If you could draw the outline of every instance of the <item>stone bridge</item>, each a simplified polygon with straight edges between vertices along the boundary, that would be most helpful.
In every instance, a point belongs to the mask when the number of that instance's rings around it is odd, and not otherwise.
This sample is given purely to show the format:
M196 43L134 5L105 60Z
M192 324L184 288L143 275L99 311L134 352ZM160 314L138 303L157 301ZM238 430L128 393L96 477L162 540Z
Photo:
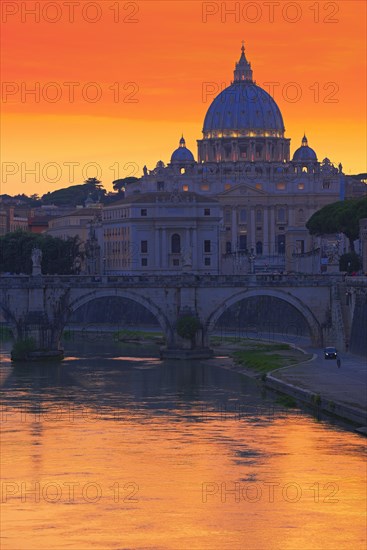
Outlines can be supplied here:
M262 274L227 276L198 276L191 274L183 274L179 276L45 276L41 275L0 277L0 307L4 317L11 327L16 338L21 340L32 336L38 349L56 354L60 347L60 341L63 329L74 312L83 305L98 298L121 297L142 305L154 315L166 337L167 345L164 355L174 357L189 357L210 355L209 337L221 315L233 304L253 296L269 296L288 303L300 313L306 321L313 346L318 347L328 344L337 344L340 350L349 338L353 308L352 292L348 293L345 280L340 276L316 275L292 275ZM177 331L177 320L184 315L194 316L199 320L201 328L196 331L196 335L190 340L181 337Z

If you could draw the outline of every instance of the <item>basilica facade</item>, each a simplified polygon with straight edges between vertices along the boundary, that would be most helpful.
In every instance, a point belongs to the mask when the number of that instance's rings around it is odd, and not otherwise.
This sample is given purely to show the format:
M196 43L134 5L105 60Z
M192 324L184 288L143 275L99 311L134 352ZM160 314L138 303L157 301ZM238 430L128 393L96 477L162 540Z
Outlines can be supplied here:
M340 164L337 168L326 158L320 162L305 135L292 156L290 139L286 137L282 114L272 97L254 82L252 69L242 46L240 59L235 65L233 82L213 100L205 116L202 137L198 142L197 160L187 147L183 135L167 166L160 160L154 169L144 168L142 178L126 187L124 199L104 209L101 237L105 272L122 273L175 273L184 269L199 273L227 274L266 270L319 272L322 268L320 240L309 235L305 225L312 214L325 205L346 198L347 180Z

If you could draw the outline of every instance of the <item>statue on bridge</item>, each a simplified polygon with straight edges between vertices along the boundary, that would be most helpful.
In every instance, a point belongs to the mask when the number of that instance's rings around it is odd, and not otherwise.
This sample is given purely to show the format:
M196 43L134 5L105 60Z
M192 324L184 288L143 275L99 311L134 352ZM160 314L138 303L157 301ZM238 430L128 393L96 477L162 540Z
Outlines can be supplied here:
M38 248L33 248L31 257L32 261L32 276L42 275L41 269L42 255L42 250Z

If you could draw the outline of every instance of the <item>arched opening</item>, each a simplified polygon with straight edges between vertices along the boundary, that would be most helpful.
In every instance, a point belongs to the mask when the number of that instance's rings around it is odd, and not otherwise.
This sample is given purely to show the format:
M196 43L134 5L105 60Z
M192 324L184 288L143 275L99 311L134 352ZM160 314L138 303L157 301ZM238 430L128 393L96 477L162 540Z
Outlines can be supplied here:
M173 330L163 311L149 299L129 291L117 289L107 289L100 292L96 291L89 292L72 301L58 324L57 330L60 338L64 330L64 337L66 348L70 347L67 340L77 341L84 340L86 344L96 342L110 353L114 353L115 344L120 342L133 343L147 340L152 346L156 345L156 354L159 355L159 346L163 343L170 345L173 340Z
M309 338L314 346L321 347L323 339L321 327L311 310L297 298L281 291L273 290L251 291L241 292L226 300L209 316L206 326L207 334L228 335L235 335L241 338L258 338L270 340L286 340L296 342L301 338Z
M173 254L177 254L181 253L181 238L179 234L173 234L171 238L171 251Z
M16 339L19 335L18 334L17 326L16 322L14 318L11 314L6 306L0 302L0 341L3 342Z

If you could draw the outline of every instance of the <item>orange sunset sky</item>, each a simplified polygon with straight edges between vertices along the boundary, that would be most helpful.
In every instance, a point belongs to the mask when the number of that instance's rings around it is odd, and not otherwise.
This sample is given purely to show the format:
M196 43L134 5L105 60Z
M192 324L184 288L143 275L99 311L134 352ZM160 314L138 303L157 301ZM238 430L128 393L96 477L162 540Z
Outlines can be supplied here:
M241 40L245 41L246 55L252 66L257 84L269 91L269 82L275 83L273 96L282 111L287 137L291 138L291 154L299 147L304 130L320 161L327 155L334 163L342 162L346 174L360 173L366 170L366 101L366 5L364 1L314 2L265 2L138 1L58 2L2 2L2 166L1 193L40 193L81 182L88 177L98 176L109 191L115 178L141 174L144 164L151 170L159 159L168 162L183 131L187 145L196 156L196 140L200 138L205 113L216 93L231 81L235 62L239 59ZM38 87L39 97L24 92ZM36 174L26 172L36 167Z

